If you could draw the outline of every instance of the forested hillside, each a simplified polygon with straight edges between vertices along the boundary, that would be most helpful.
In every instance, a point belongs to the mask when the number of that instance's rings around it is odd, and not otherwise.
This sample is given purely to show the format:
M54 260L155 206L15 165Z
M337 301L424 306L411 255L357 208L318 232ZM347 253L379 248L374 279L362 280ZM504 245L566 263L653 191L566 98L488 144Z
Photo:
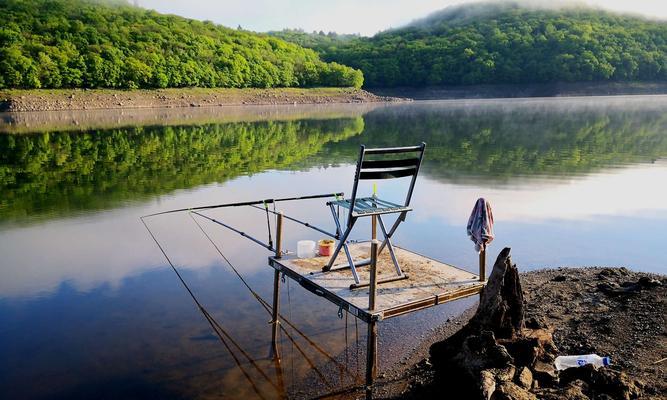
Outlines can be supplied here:
M133 7L122 1L106 2L87 0L1 0L0 5L0 88L154 88L195 86L206 87L260 87L361 86L363 79L361 72L339 64L323 62L314 51L266 35L231 29L208 22L202 22Z
M334 41L335 35L308 34L296 31L276 32L276 36L308 46L318 51L325 60L337 62L363 70L366 86L377 87L454 85L504 83L584 82L607 81L667 81L667 23L586 8L568 8L557 10L526 8L520 3L479 3L448 8L402 28L379 33L373 37Z

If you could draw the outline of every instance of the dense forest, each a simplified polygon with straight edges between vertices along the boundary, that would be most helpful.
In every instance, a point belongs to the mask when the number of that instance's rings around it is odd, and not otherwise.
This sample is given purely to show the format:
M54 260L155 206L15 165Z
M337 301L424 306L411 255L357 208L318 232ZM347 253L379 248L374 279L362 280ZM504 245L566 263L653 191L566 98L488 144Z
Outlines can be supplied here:
M1 0L0 8L0 88L129 88L200 87L294 87L331 86L360 87L364 79L361 72L334 62L324 63L315 52L267 35L226 28L206 21L202 22L134 7L123 1L63 0Z
M481 3L450 7L402 28L382 32L370 38L352 38L333 34L315 33L311 34L293 30L271 32L274 36L315 49L326 61L333 61L361 69L367 86L374 87L458 85L498 83L590 82L603 81L667 81L667 22L647 20L639 17L617 14L589 8L567 8L556 10L526 8L524 3L509 3Z

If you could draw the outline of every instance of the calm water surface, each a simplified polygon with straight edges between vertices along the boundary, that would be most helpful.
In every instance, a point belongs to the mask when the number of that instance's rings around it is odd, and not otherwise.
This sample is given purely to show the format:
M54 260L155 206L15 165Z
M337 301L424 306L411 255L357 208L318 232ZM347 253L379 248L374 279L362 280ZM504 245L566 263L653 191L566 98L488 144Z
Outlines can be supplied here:
M279 344L284 359L279 369L268 358L270 331L267 313L185 213L151 219L147 221L197 297L223 331L222 340L213 331L138 220L141 215L174 208L263 198L350 190L358 146L396 146L428 142L425 162L413 199L415 210L395 238L398 244L474 271L476 256L464 230L474 200L484 195L494 206L497 237L491 248L492 254L509 245L521 271L549 266L613 265L654 272L667 273L664 229L667 217L667 96L639 97L421 102L397 105L186 110L3 115L0 120L0 398L278 398L283 392L295 398L330 392L355 383L363 376L364 328L351 317L338 318L336 307L289 282L282 286L282 311L294 326L286 325ZM398 361L425 333L475 301L469 299L381 323L381 349L400 348L381 357L381 371ZM266 265L266 250L207 223L202 225L254 290L267 300L271 298L272 272ZM266 239L266 216L256 209L238 208L212 211L210 215L227 221ZM279 205L282 210L323 226L333 226L323 201ZM288 224L286 247L294 250L298 239L320 238L311 231ZM381 197L400 196L400 185L378 182ZM362 226L355 235L363 240L370 229Z

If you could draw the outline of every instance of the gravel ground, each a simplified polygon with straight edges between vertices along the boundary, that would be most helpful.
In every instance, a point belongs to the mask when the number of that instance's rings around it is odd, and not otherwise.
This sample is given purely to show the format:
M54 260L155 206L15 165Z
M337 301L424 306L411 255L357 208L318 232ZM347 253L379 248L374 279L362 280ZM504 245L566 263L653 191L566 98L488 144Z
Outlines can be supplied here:
M642 386L644 399L667 399L667 334L667 277L658 275L631 271L624 268L561 268L535 271L521 274L521 281L526 303L526 321L545 325L553 329L554 340L560 355L597 353L602 356L610 356L613 364L610 368L625 372L630 378L638 380ZM414 398L414 388L427 386L438 387L428 357L428 350L431 344L449 337L470 319L474 313L475 306L450 323L438 328L413 352L407 356L407 366L397 365L380 380L375 393L378 398Z

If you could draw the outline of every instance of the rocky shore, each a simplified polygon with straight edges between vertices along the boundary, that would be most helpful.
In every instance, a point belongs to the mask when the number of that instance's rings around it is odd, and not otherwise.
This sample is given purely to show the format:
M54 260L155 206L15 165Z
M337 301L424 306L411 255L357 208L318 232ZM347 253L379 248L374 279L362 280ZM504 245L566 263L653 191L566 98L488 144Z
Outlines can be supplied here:
M344 103L364 103L406 101L406 99L376 95L361 89L347 88L311 88L235 89L181 88L177 89L133 90L120 90L100 89L16 90L0 91L0 111L11 112L109 109L199 107L214 106L245 105L321 104Z
M412 354L410 361L414 366L406 371L393 370L386 373L376 392L376 396L383 398L405 399L442 398L443 394L453 398L522 400L545 399L567 399L576 400L599 399L667 399L667 277L632 271L625 268L560 268L517 274L520 292L512 293L516 288L511 279L503 278L493 294L482 296L479 310L471 310L438 331ZM557 356L590 353L611 357L612 365L604 368L584 367L557 372L552 362ZM506 272L510 277L517 267L511 264L508 253ZM522 317L518 319L517 306L522 309Z

